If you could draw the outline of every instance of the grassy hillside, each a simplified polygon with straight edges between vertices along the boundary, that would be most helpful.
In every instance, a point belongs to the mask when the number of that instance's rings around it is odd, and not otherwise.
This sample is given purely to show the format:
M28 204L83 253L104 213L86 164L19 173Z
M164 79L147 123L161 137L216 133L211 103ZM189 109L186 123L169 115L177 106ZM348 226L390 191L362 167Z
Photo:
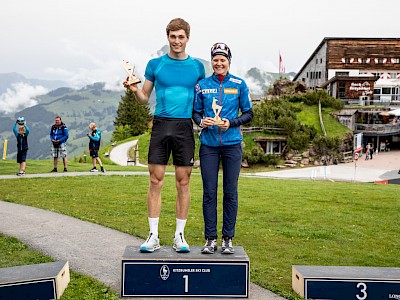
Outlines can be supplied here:
M329 114L334 109L327 108L323 108L322 111L323 122L325 127L326 132L328 137L343 137L347 133L352 131L345 126L340 123ZM318 112L318 106L311 106L300 104L293 104L301 108L301 112L297 113L297 117L300 122L307 125L313 126L316 128L319 135L323 134L320 124Z

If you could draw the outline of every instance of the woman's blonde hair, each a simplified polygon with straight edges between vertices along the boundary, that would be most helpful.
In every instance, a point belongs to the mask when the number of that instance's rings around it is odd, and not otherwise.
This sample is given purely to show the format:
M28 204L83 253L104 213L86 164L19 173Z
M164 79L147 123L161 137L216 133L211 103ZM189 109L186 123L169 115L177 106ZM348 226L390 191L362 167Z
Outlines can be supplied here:
M96 127L96 124L93 122L92 121L89 125L89 129L92 130L93 130L94 127Z

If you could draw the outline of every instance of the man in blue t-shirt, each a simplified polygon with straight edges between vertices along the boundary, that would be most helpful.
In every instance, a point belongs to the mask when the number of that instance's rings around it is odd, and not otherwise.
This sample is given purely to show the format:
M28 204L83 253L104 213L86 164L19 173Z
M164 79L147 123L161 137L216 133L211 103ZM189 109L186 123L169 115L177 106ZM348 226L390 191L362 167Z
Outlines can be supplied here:
M140 104L147 104L154 86L156 91L156 101L151 138L148 155L148 167L150 175L150 184L147 201L148 207L148 218L150 229L149 237L140 247L140 252L152 252L160 248L158 233L158 225L161 208L161 192L164 180L165 168L172 152L173 163L175 167L175 175L177 192L176 215L176 228L173 248L178 252L189 252L190 248L184 237L184 230L188 214L190 199L189 181L194 160L194 141L192 119L191 121L194 97L194 88L197 82L205 77L205 70L203 65L200 61L189 56L185 51L190 34L190 26L185 20L177 18L170 21L166 29L170 49L169 53L148 62L145 73L145 81L141 90L135 84L129 85L126 80L123 85L132 91Z

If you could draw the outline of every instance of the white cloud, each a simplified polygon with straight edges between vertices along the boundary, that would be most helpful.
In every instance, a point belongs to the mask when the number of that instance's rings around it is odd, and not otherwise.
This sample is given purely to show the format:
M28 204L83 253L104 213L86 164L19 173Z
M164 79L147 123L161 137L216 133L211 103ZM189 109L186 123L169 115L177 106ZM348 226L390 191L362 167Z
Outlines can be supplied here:
M33 86L23 83L14 83L11 88L8 88L5 93L0 95L0 112L3 112L7 114L14 113L25 108L33 106L39 103L35 99L37 96L47 94L49 91L45 88L41 86Z

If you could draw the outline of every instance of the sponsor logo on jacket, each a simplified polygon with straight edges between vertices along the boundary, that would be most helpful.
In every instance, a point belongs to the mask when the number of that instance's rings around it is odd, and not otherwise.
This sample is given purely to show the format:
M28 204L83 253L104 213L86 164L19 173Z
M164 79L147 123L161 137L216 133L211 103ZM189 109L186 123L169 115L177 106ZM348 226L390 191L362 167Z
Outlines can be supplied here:
M217 90L217 89L203 89L201 90L202 94L210 94L219 92Z
M238 89L236 88L224 88L224 94L238 94Z
M232 78L230 78L229 81L239 84L243 83L241 82L243 81L238 79Z

